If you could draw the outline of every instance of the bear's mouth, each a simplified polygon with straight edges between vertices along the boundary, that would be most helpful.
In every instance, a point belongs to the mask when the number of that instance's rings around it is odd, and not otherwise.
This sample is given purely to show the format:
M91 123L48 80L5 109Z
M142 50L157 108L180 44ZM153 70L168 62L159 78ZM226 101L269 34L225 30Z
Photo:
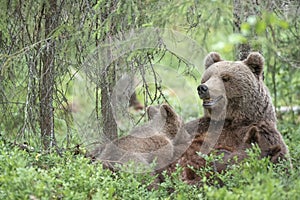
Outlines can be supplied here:
M203 102L203 106L206 107L210 107L214 105L224 97L221 95L217 97L214 99L209 98L211 99L204 99Z

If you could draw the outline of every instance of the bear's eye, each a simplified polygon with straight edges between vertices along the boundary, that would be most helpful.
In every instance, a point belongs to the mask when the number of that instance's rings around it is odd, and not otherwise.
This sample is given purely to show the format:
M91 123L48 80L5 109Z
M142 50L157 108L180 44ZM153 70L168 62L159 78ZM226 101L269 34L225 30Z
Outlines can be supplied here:
M228 75L222 75L221 77L224 82L228 82L229 81L231 77Z

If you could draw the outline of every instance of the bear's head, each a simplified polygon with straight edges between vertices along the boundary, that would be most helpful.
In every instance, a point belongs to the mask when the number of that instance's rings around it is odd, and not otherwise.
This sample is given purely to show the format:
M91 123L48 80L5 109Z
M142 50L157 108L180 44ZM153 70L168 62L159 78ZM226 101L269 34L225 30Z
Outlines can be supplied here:
M205 110L205 115L214 120L222 120L227 119L235 121L244 121L255 122L263 120L268 120L276 123L276 116L268 90L263 81L263 77L264 59L261 54L256 52L250 53L246 60L240 61L224 61L218 53L212 52L205 58L205 70L200 84L197 89L200 97L203 101L203 106Z
M284 159L284 155L282 153L282 149L280 145L278 144L271 144L269 140L268 142L266 139L263 135L263 130L261 130L257 127L252 125L246 133L243 140L241 144L233 150L234 149L224 147L218 148L217 149L217 153L220 154L222 153L224 155L223 160L223 162L216 162L214 163L216 168L218 172L220 172L226 169L228 165L232 165L232 164L241 162L244 159L248 157L246 150L252 148L255 143L259 148L261 153L259 158L265 158L265 157L269 158L272 163L278 163L280 159L281 160Z
M263 130L261 130L255 126L252 126L246 134L244 139L245 147L248 148L252 147L253 144L257 144L261 151L261 158L267 157L271 159L269 160L274 163L278 163L280 159L281 160L284 159L284 154L282 154L282 150L283 150L279 144L271 144L268 138L264 137L264 135Z
M180 157L186 150L190 145L193 138L193 136L189 134L186 130L183 125L183 121L170 106L166 104L163 104L159 106L151 106L147 108L147 112L149 120L151 120L151 126L155 128L155 129L159 129L159 135L163 135L165 137L169 139L172 144L173 148L173 160L174 160Z
M151 127L157 129L160 133L161 134L165 134L169 139L173 139L177 134L179 132L183 125L183 121L182 120L170 106L166 104L161 104L163 105L153 106L149 106L147 109L147 114L150 121Z
M272 163L276 163L284 159L284 149L278 144L268 141L268 137L264 137L266 136L265 130L260 127L255 125L247 126L241 128L243 132L241 136L241 141L232 146L232 144L228 145L225 143L216 145L214 149L208 154L216 156L216 159L210 159L206 160L205 157L200 156L197 152L201 152L200 147L203 141L201 138L195 138L191 146L186 152L183 157L179 160L180 165L185 167L182 175L184 180L192 184L199 182L203 177L198 175L195 169L198 170L206 166L210 166L213 171L211 171L206 174L208 177L212 175L212 172L222 172L232 165L237 164L241 162L248 157L247 149L252 149L255 143L260 150L259 158L269 158ZM233 137L232 136L228 136L222 139L226 142L228 138Z
M114 169L115 163L124 164L129 161L133 161L147 166L155 161L156 163L155 170L161 169L173 162L179 155L181 155L188 146L188 142L186 146L180 146L176 143L182 138L187 138L181 135L186 132L184 132L182 120L170 106L166 104L163 104L159 106L151 106L147 108L147 112L150 122L135 128L130 131L129 135L119 138L97 147L91 154L96 160L100 160L106 168Z

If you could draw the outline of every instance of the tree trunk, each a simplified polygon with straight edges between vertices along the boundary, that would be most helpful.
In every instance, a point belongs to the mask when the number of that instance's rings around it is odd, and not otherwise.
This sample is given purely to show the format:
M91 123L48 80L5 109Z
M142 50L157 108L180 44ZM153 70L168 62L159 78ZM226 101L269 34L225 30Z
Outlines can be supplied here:
M241 24L247 21L248 17L251 16L257 16L259 13L257 9L258 8L260 4L260 0L233 0L233 17L234 23L233 30L236 34L241 32ZM242 60L246 59L250 52L253 51L260 51L257 49L253 49L250 44L249 39L247 40L249 41L243 44L238 44L236 47L236 59L241 60ZM255 33L249 35L254 38L255 38Z
M41 60L42 61L40 78L40 118L41 138L44 149L48 149L52 147L55 141L54 126L53 96L54 84L55 48L55 42L51 39L47 39L46 46L42 55ZM48 38L51 32L56 28L57 24L56 7L57 7L56 0L50 0L46 6L45 4L45 38Z
M113 113L111 101L111 97L115 83L115 67L113 62L111 65L107 67L103 74L103 75L100 86L101 90L101 111L103 128L103 132L105 135L107 139L112 140L116 138L117 138L117 125L113 115Z
M108 44L109 48L105 49L108 62L104 62L105 66L102 73L103 75L101 79L100 87L101 91L101 111L103 128L103 132L106 137L106 139L111 140L115 139L118 137L117 132L117 124L113 115L112 104L112 99L111 99L116 80L115 62L111 62L110 59L113 55L112 56L111 46L109 45ZM108 42L111 43L110 39L109 37ZM106 67L107 64L110 65ZM110 37L112 36L107 36Z

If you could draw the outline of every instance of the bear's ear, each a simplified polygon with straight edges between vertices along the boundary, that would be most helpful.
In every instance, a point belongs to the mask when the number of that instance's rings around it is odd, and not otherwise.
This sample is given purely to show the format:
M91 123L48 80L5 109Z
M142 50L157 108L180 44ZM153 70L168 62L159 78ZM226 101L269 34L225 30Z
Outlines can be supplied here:
M148 117L149 120L152 120L154 117L159 111L159 110L158 106L151 106L147 107L147 110L146 110Z
M270 147L268 151L267 156L270 156L272 158L276 156L280 153L281 149L280 145L275 145L271 147Z
M168 138L173 139L177 134L181 126L181 120L179 116L176 113L170 106L166 104L162 104L160 108L160 112L162 117L165 119L163 131L164 131Z
M160 107L160 112L162 116L166 119L170 120L173 119L177 119L177 115L173 109L168 105L166 104L162 104Z
M259 131L257 127L255 126L253 126L246 134L245 139L244 137L244 142L249 144L254 143L258 143L259 139Z
M263 75L264 59L262 55L260 53L256 52L253 52L248 55L248 57L243 62L248 66L253 73L259 77L262 77Z
M210 66L217 62L222 61L221 56L216 52L213 52L209 53L206 57L204 62L205 66L205 69L209 68Z

